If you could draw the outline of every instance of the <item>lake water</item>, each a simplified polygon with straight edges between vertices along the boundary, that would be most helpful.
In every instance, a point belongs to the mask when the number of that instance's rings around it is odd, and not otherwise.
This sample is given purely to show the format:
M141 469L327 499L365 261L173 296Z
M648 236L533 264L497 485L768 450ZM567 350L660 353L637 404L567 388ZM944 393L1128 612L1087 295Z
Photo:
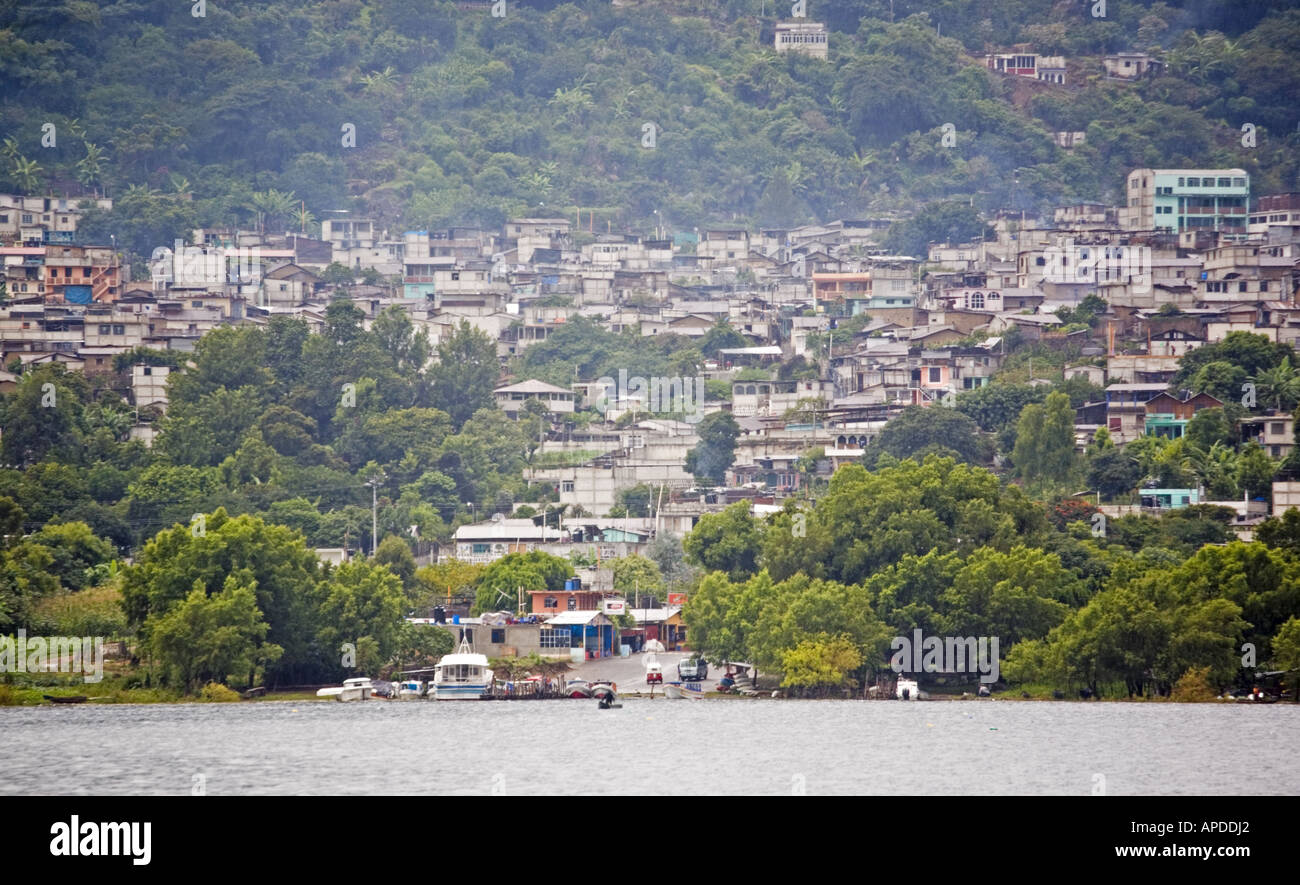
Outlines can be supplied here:
M637 794L1090 794L1103 777L1105 794L1300 794L1300 771L1291 763L1300 733L1300 706L1285 703L1266 706L984 701L915 703L842 701L624 699L622 709L598 710L595 701L475 702L258 703L0 708L0 731L8 750L0 776L0 794L188 794L200 781L208 794L503 794L510 795Z

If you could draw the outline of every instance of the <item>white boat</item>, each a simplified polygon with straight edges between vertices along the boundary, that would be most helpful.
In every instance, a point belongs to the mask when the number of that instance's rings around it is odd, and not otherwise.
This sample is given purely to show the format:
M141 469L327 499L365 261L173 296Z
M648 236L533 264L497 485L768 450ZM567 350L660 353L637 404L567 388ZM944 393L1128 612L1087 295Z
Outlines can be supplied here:
M424 683L417 680L408 680L400 683L397 695L398 700L417 700L424 697Z
M918 683L914 680L910 679L900 678L897 682L895 695L896 699L905 700L911 700L915 701L920 699L920 692Z
M663 687L663 693L674 700L698 700L703 697L699 690L689 686L681 685L680 682L666 682Z
M331 697L339 701L346 701L367 700L371 698L373 691L373 684L369 678L362 677L346 679L342 686L321 688L317 693L318 697L327 698Z
M434 700L480 699L489 689L493 682L493 672L488 666L488 660L485 655L474 653L466 640L462 638L461 644L455 653L443 656L436 667L429 693Z

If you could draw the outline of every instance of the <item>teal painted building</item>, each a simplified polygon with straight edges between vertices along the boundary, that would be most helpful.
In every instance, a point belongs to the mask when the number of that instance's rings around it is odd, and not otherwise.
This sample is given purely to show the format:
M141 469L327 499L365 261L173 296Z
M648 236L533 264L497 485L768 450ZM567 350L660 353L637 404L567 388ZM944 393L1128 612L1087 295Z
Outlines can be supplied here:
M1246 233L1250 187L1249 175L1244 169L1134 169L1126 178L1125 203L1120 212L1121 225L1128 230L1166 230L1177 233L1199 230L1216 231L1244 237Z

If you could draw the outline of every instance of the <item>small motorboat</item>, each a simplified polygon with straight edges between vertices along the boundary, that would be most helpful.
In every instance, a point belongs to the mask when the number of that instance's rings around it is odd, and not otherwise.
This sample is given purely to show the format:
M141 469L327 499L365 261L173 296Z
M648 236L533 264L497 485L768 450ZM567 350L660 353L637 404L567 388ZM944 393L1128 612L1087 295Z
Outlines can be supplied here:
M589 698L593 697L591 684L583 680L571 680L567 684L564 690L564 696L571 698Z
M598 699L598 709L622 708L621 704L617 702L617 696L612 684L606 684L602 683L594 686L591 690L592 696Z
M397 695L398 700L416 700L425 698L425 688L424 683L418 680L407 680L400 683Z
M76 704L85 703L89 698L86 696L59 696L43 695L43 699L55 704Z
M895 698L901 700L920 700L920 692L918 683L914 680L910 679L900 678L897 682L896 687Z
M328 687L318 690L317 697L332 698L339 701L346 701L369 700L373 692L373 686L370 678L358 677L345 680L342 686L336 687Z

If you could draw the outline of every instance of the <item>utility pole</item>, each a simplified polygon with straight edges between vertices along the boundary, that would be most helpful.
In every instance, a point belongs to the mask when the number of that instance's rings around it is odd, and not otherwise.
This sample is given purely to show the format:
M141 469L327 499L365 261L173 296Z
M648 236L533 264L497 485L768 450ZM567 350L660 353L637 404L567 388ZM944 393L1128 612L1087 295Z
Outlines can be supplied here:
M373 557L377 549L377 488L384 482L386 478L382 472L367 480L367 484L372 488L372 547L371 556Z

